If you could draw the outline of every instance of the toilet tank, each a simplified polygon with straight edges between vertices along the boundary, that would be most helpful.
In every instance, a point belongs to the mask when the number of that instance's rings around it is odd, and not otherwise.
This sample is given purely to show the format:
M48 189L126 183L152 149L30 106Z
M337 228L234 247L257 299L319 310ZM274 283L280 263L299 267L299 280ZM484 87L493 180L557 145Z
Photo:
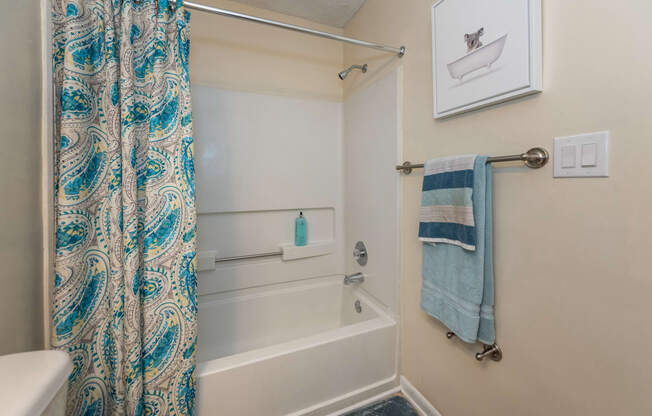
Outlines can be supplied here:
M72 363L68 355L60 351L36 351L0 356L0 403L2 403L2 414L8 416L42 415L53 416L64 416L66 406L67 380L73 368Z

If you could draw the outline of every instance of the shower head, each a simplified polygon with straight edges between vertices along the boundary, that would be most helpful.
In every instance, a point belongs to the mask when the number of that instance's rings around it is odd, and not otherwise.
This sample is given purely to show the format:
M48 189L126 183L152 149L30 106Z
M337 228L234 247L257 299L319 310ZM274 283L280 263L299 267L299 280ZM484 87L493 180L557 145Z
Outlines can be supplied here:
M339 79L344 80L353 69L360 69L362 73L366 73L368 68L368 67L367 63L363 65L353 65L349 67L349 68L338 73Z

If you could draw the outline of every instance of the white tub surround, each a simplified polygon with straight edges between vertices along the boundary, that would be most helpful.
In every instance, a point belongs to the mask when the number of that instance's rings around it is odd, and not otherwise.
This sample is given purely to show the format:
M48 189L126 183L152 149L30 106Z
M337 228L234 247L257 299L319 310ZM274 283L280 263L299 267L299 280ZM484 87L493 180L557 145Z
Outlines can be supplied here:
M345 103L237 92L199 86L193 88L196 123L200 251L199 302L199 352L197 410L199 415L276 416L326 416L397 388L397 329L399 258L399 177L391 168L400 160L401 78L399 70L349 97ZM294 221L301 210L308 222L308 246L294 248ZM357 241L365 241L370 252L368 265L362 267L353 261L353 247ZM363 272L367 278L362 285L343 286L344 273Z
M402 158L402 115L402 69L398 68L376 80L370 85L351 94L345 101L344 106L345 204L346 208L345 223L345 265L347 274L362 272L367 277L361 287L393 311L398 312L400 264L399 196L401 192L401 176L391 168ZM364 242L368 253L368 263L362 267L351 255L358 241Z
M344 273L342 253L343 236L342 187L342 103L315 99L270 95L228 90L193 84L193 110L196 143L198 220L200 257L199 294L204 295ZM308 246L293 248L295 219L302 210L308 225ZM279 256L222 262L210 265L211 260L255 255L278 252Z
M72 363L68 355L60 351L36 351L0 356L0 399L2 415L11 416L45 415L62 416L65 412L65 395L67 387L67 379L73 368Z
M348 398L354 393L360 394L396 382L395 360L396 348L396 321L379 305L359 290L341 285L341 277L315 282L252 292L237 296L207 299L200 303L199 389L198 398L199 415L210 415L216 409L225 414L243 416L271 416L313 414L320 408ZM358 301L361 311L357 312L356 305Z

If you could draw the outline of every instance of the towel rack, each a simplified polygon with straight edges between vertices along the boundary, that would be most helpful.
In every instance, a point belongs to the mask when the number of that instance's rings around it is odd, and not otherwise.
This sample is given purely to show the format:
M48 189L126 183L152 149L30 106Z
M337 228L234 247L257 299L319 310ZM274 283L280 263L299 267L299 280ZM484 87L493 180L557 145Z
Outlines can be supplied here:
M503 356L502 351L498 345L495 343L492 345L483 344L483 351L475 354L475 359L482 362L485 358L489 358L494 361L501 361ZM448 331L445 336L449 339L451 339L457 335L453 332Z
M487 163L514 161L523 161L527 167L535 169L540 168L546 165L549 159L549 154L546 149L539 147L534 147L524 153L516 155L510 155L504 156L490 157L487 159ZM404 164L395 166L397 171L401 171L405 174L410 174L413 169L423 168L425 164L413 164L407 160Z

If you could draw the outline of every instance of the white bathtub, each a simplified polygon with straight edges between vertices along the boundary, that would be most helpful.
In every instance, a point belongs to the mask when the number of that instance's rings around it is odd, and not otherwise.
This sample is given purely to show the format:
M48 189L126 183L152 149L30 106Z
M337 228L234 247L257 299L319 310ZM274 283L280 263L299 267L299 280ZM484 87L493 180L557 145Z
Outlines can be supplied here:
M199 317L198 415L233 416L319 415L325 414L385 387L396 382L396 322L375 302L359 290L342 285L342 277L297 285L244 292L237 295L225 295L205 297L200 300ZM359 314L354 303L359 300L362 309Z
M447 67L452 78L460 80L468 74L482 68L489 68L502 54L507 38L507 33L494 41L470 52L464 56L448 64Z

